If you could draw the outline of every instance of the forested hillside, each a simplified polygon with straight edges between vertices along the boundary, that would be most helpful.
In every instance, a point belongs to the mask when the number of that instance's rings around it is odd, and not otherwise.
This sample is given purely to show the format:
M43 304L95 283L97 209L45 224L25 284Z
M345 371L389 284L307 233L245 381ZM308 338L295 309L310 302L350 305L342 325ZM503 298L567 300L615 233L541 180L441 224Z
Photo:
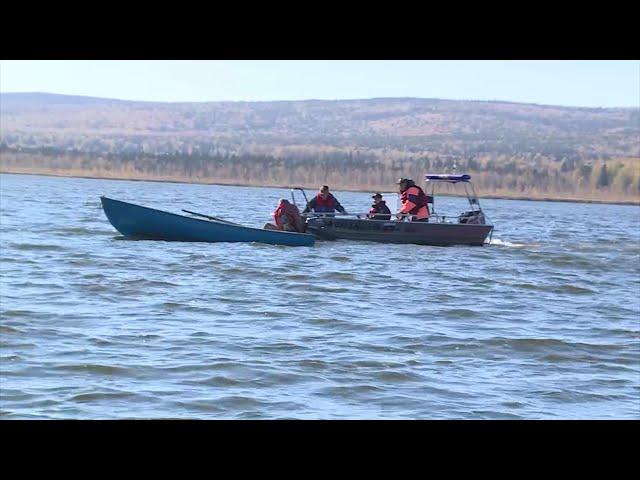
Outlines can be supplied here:
M271 185L301 185L314 187L327 182L334 188L389 190L398 176L421 178L424 173L450 171L453 167L471 174L484 195L542 198L568 198L611 201L640 201L640 109L594 109L511 103L404 98L323 101L176 103L137 102L35 93L0 95L0 170L7 172L48 173L69 175Z

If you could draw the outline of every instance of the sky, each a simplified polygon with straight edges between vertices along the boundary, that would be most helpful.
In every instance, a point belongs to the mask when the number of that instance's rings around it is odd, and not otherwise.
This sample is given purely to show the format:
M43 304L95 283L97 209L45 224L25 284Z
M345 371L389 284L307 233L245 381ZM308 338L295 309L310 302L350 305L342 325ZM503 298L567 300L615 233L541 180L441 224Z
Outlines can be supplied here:
M462 61L385 61L317 60L159 61L31 61L0 61L0 92L43 92L145 101L252 101L330 99L357 99L381 97L412 97L463 100L497 100L554 105L594 107L640 107L640 60L626 61L490 61L484 60Z

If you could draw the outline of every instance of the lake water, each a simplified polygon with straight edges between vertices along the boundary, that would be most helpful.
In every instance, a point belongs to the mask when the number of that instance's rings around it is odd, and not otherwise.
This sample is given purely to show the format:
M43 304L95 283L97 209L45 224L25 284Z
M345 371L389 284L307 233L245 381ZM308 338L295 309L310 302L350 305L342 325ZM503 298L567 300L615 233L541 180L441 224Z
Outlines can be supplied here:
M262 227L287 189L97 180L2 174L0 178L0 418L91 419L139 418L255 419L297 418L304 419L509 419L640 418L640 207L568 203L484 200L481 205L496 226L490 247L437 247L337 241L296 248L255 244L212 244L122 240L101 210L100 195L175 212L184 208ZM371 194L337 191L336 196L349 211L368 211ZM439 211L463 212L464 198L439 198Z

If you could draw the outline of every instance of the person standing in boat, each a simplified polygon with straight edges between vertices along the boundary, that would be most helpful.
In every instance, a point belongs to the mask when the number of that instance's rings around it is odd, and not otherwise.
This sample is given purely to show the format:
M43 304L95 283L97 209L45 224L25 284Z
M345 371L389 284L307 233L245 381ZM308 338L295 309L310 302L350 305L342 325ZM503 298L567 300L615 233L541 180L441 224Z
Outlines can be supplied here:
M402 178L397 182L401 196L402 209L397 214L408 215L412 215L412 221L427 221L430 214L428 208L428 198L422 189L411 179ZM398 217L402 219L407 217Z
M369 212L368 217L369 219L382 220L391 220L391 210L387 207L386 202L382 200L383 196L379 193L377 193L372 196L373 202L372 207Z
M346 214L347 212L333 195L329 191L329 187L325 185L321 187L321 188L318 194L308 202L302 213L303 215L312 211L315 213L333 213L336 211Z

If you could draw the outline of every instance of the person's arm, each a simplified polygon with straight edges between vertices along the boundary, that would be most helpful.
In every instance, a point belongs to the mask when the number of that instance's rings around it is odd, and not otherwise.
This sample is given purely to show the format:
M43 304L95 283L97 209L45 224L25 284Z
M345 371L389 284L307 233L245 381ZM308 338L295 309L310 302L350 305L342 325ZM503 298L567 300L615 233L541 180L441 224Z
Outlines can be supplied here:
M346 211L335 197L334 196L335 205L335 209L340 212L342 213L346 213Z
M417 206L417 204L411 201L411 194L408 199L407 199L405 203L403 203L402 207L399 213L403 214L407 214L413 209Z
M396 213L396 218L401 221L405 219L402 215L405 214L405 215L409 213L416 205L413 203L407 198L406 200L403 200L402 206L400 210Z
M309 213L315 206L316 197L313 198L308 202L305 208L302 213L303 214Z

